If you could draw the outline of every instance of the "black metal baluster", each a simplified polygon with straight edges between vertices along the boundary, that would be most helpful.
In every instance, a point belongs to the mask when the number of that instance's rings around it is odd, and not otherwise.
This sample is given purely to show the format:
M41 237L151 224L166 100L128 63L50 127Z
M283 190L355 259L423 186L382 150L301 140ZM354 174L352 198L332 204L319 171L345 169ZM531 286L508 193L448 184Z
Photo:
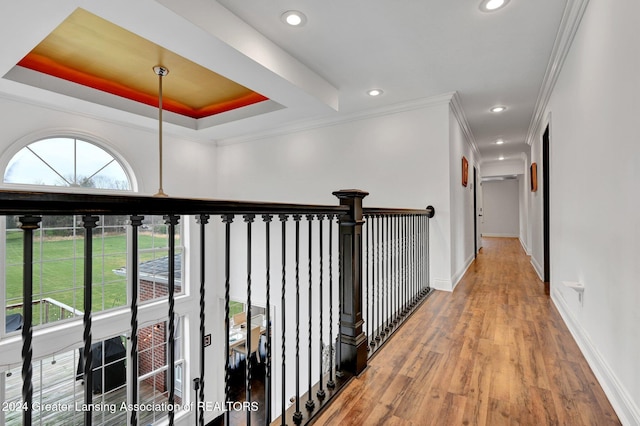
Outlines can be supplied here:
M409 246L408 247L409 215L403 215L403 263L404 267L403 278L403 292L404 290L403 303L404 306L403 311L403 316L407 315L409 308L409 265L408 258L409 260L409 252L408 254Z
M393 283L393 242L392 223L391 216L388 214L384 216L387 223L387 255L388 259L387 264L388 298L388 304L387 327L389 336L393 331L393 302L394 298Z
M85 228L84 239L84 315L83 319L84 331L83 337L84 345L84 349L83 353L84 359L84 379L85 385L84 396L84 400L87 407L92 407L93 399L92 393L93 389L92 358L92 334L91 330L92 324L92 272L93 230L97 225L99 217L87 215L83 217L83 227ZM91 426L92 422L92 410L87 410L84 414L86 426Z
M380 260L381 272L380 270L381 276L380 286L381 292L381 322L380 326L381 330L380 334L383 339L386 335L385 327L386 323L386 315L385 311L386 301L386 261L387 261L385 252L386 248L385 239L385 215L380 215L380 249L381 255Z
M295 274L296 298L296 347L295 351L296 353L295 357L296 373L296 392L295 403L296 409L293 418L295 424L299 425L302 421L303 416L300 410L299 399L300 401L300 376L299 353L299 329L300 317L299 266L300 249L299 245L300 241L300 225L301 215L295 214L293 218L295 222Z
M324 297L323 288L323 279L324 275L323 266L323 242L324 238L323 233L323 225L324 215L320 214L317 217L319 221L318 234L319 232L319 346L319 388L317 392L317 397L321 403L327 397L323 387L323 352L324 348L323 337L324 330L323 317L323 301Z
M377 307L376 336L375 338L376 342L380 342L381 338L381 309L380 311L381 303L381 297L380 293L381 289L380 273L381 267L380 244L380 215L376 215L376 296L377 302L376 300Z
M416 215L412 215L412 221L413 233L412 231L413 243L412 245L413 249L413 264L412 268L413 272L413 299L412 308L415 308L417 301L418 290L417 292L418 285L418 272L417 268L418 260L417 262L418 254L417 246L418 246L417 232Z
M416 263L415 267L416 271L416 306L420 299L420 289L421 285L420 278L421 280L420 269L420 258L421 254L420 249L421 243L420 238L419 215L415 215L414 222L415 220L416 235L416 239L415 243L416 247Z
M387 335L388 329L386 325L386 321L387 317L385 307L386 309L387 301L386 287L387 283L386 268L387 257L385 251L386 251L385 236L385 215L380 215L381 227L381 277L382 275L380 284L381 288L381 313L382 313L380 326L381 330L380 334L383 339Z
M424 297L427 293L427 288L426 284L428 280L427 278L426 271L427 256L426 245L425 243L426 239L425 228L426 216L422 215L424 216L420 216L422 223L422 294Z
M366 236L365 240L366 250L366 290L367 296L365 302L367 311L366 326L368 331L367 336L369 342L368 349L371 353L375 345L372 333L372 325L371 308L373 305L373 300L371 296L371 260L370 253L371 247L369 243L371 237L371 233L369 223L371 220L371 216L365 216L366 219L365 224Z
M430 278L430 219L428 215L425 220L426 220L426 268L427 288L427 292L430 292L431 289L430 284L431 283Z
M308 290L308 399L305 405L306 405L307 410L311 411L315 408L315 404L312 398L312 315L313 308L312 303L312 292L313 288L312 283L312 227L313 215L306 215L308 226L308 281L309 285Z
M419 219L421 231L420 233L421 237L420 239L421 249L421 295L424 296L425 292L425 288L424 284L425 280L424 271L424 263L425 258L424 257L425 253L424 248L424 217L420 215Z
M233 214L227 214L222 216L222 221L225 225L225 317L224 321L225 325L225 407L225 426L230 426L230 413L229 409L231 386L231 368L229 360L230 354L230 347L229 343L230 333L230 275L230 252L231 226L234 216Z
M281 261L282 265L281 276L282 280L281 285L281 320L282 334L281 338L282 342L281 346L282 370L281 411L281 426L286 426L286 344L285 334L286 330L286 250L286 222L289 216L282 214L278 216L281 222Z
M416 248L416 216L411 214L411 311L416 305Z
M253 327L252 320L252 302L251 298L252 294L252 236L252 224L256 215L250 214L242 216L247 226L247 244L246 248L247 260L247 297L246 302L247 306L246 310L247 314L246 343L245 381L245 401L251 403L252 374L250 361L252 344L252 337L251 332ZM246 422L247 426L251 426L251 410L247 410L246 415Z
M138 301L139 285L138 268L139 263L138 242L138 232L144 218L143 216L131 215L130 222L132 238L131 243L131 266L130 270L131 288L131 303L130 308L131 314L130 363L131 402L133 405L130 418L130 426L136 426L138 423L137 413L138 399Z
M401 256L401 216L396 214L396 249L397 253L396 258L397 268L396 272L397 276L396 278L397 282L397 294L396 309L396 313L397 323L401 322L401 315L402 289L401 287L402 283L401 276L402 271Z
M206 253L205 248L205 244L206 226L210 218L209 214L201 214L198 219L200 226L200 375L198 384L199 388L199 392L197 400L198 410L198 425L204 426L204 386L205 364L205 277L205 257Z
M392 293L391 292L391 256L390 245L391 241L390 236L390 219L389 215L385 215L386 231L385 245L386 255L386 286L387 290L386 305L386 321L385 330L387 334L390 334L391 308Z
M413 287L413 277L412 258L413 254L412 237L412 215L408 215L407 220L407 243L408 251L407 255L408 289L408 312L410 312L412 307Z
M33 286L33 232L39 228L39 224L42 218L38 216L33 216L27 215L19 218L20 223L20 227L23 231L23 313L22 342L22 358L23 362L22 369L22 398L26 408L23 412L23 425L32 425L33 398L32 367L32 358L33 350L32 346L33 320L32 306Z
M266 346L265 375L265 425L270 425L271 421L271 408L272 394L271 371L272 356L271 351L271 312L270 308L271 302L270 265L271 261L270 244L270 224L272 220L272 215L265 213L262 217L265 224L265 250L266 256L265 260L266 298ZM284 412L282 417L284 418Z
M393 265L391 276L391 281L393 285L393 297L391 305L391 309L393 321L390 323L395 327L398 323L398 311L397 307L398 299L398 252L396 249L396 243L398 242L398 238L396 224L396 215L391 215L391 252L394 254L390 257L393 259Z
M341 378L344 376L342 369L342 310L343 290L341 285L342 281L343 270L344 266L343 261L343 248L339 237L338 239L338 284L338 312L337 337L336 344L337 342L336 355L336 377ZM338 226L338 234L340 231L340 217L336 215Z
M175 403L175 361L176 357L175 348L175 228L179 221L179 217L175 215L164 215L165 223L168 227L169 249L168 301L169 305L168 318L169 322L168 326L169 330L168 337L168 377L167 381L169 386L168 403L170 407L168 412L169 426L173 426L175 416L175 412L173 408Z
M329 226L328 233L329 231L329 238L328 242L329 246L329 355L329 379L327 383L327 389L335 389L335 383L333 373L334 346L333 344L334 340L333 335L333 265L333 223L334 215L327 215Z
M415 214L414 218L416 233L416 239L415 243L416 249L416 263L415 267L416 273L416 290L415 288L416 296L416 306L419 302L421 297L421 246L420 223L420 216Z

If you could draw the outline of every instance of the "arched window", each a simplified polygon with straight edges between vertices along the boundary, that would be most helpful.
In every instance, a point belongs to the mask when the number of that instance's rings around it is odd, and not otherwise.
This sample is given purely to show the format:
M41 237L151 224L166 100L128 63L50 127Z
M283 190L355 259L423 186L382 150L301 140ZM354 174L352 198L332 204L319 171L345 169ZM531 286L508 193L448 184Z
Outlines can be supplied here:
M116 190L131 190L132 186L129 177L124 168L114 156L95 144L75 137L54 137L36 141L22 148L10 161L4 173L4 182L9 183L54 186L94 188Z
M127 335L130 312L127 308L132 299L128 285L131 281L129 216L101 215L93 232L92 321L94 354L106 354L108 346L113 356L93 360L93 400L109 408L93 416L94 425L123 424L127 423L127 411L119 408L128 401L131 386L138 386L140 404L153 404L166 392L168 376L167 333L168 322L157 319L156 304L167 299L169 230L162 216L145 216L138 234L139 307L138 380L131 382ZM78 390L78 366L82 365L78 348L82 335L71 333L72 327L83 320L84 300L83 260L84 232L82 216L56 216L44 215L38 229L33 231L34 272L31 303L34 329L47 327L47 333L35 333L33 341L39 352L32 362L34 372L33 401L76 408L83 403L83 392ZM63 187L88 193L104 190L135 190L135 182L117 155L109 152L96 143L71 136L39 139L8 153L7 158L14 152L4 171L4 184ZM0 216L0 306L4 306L5 328L0 330L0 343L5 344L19 334L24 316L23 283L23 241L18 216ZM176 352L176 402L181 403L185 388L182 377L190 353L184 344L183 317L177 315L174 333ZM22 407L21 374L11 374L16 365L0 365L0 396L11 406ZM84 412L73 410L34 410L34 424L82 424ZM178 296L185 294L182 278L184 248L178 244L176 251L175 290ZM162 420L168 414L165 408L139 413L139 423L148 424ZM0 412L0 424L21 425L21 410ZM20 345L11 345L5 359L20 359ZM175 240L181 242L183 226L177 225Z

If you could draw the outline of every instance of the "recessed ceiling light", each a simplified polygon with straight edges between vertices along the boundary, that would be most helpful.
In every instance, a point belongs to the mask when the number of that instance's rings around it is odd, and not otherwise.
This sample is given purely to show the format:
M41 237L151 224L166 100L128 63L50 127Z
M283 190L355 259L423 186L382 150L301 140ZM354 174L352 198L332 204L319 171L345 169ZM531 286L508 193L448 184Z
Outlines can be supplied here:
M491 108L490 111L494 113L498 113L502 112L506 110L506 107L502 106L495 106Z
M281 15L282 21L291 26L298 26L296 27L302 26L306 23L307 19L305 15L302 12L294 10L289 10Z
M382 95L384 93L383 90L379 89L372 89L366 92L370 96L374 97Z
M509 0L483 0L480 6L480 10L484 12L492 12L497 10L503 7L507 4L508 4Z
M497 159L501 161L505 159L505 157L503 156L501 156Z
M495 142L497 145L501 145L504 144L504 140L500 139Z

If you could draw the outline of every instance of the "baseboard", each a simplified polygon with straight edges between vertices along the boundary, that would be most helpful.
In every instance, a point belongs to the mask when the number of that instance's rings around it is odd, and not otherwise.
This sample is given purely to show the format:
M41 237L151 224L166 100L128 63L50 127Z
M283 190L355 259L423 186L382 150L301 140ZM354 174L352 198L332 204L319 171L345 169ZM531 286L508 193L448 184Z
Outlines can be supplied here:
M519 238L519 234L513 234L493 233L482 233L482 237L489 237L508 238Z
M543 281L544 281L543 274L543 268L538 262L533 255L532 257L531 255L531 263L540 280Z
M434 279L432 281L431 279L430 287L436 290L451 292L453 291L452 284L451 280Z
M475 258L476 257L472 254L468 259L466 259L465 263L462 269L452 277L451 284L452 291L454 290L457 285L463 277L473 262Z
M526 254L526 255L530 256L531 254L528 248L520 236L519 238L518 238L521 245Z
M562 297L555 288L552 292L552 300L555 305L589 365L623 425L634 426L640 426L640 409L629 395L606 362L591 341L588 335L575 318Z

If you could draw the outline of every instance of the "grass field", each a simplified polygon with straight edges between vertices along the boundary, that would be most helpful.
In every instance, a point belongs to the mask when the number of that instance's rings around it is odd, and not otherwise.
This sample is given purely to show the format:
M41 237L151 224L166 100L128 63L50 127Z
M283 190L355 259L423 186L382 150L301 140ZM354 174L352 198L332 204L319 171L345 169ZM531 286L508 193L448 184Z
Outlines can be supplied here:
M41 240L38 235L34 240L34 278L33 297L34 301L46 298L51 298L80 311L83 311L84 241L82 237L68 238L46 237ZM112 234L93 238L93 295L92 311L98 311L127 305L126 289L128 284L125 278L117 275L112 271L126 265L126 234ZM22 279L23 273L22 256L23 244L21 231L7 231L6 238L6 306L22 303ZM151 249L166 246L167 237L149 234L139 234L140 262L167 255L166 251L144 252ZM46 322L44 306L33 304L34 325ZM230 317L244 309L244 305L240 302L230 301ZM49 321L61 319L54 313L49 313ZM21 308L9 309L6 313L21 312Z
M34 239L34 270L33 301L48 297L83 311L84 243L83 237L41 237L37 234ZM93 245L93 297L92 310L98 311L127 304L126 289L127 283L125 278L117 275L112 271L126 265L126 235L122 233L94 236ZM22 258L23 243L21 231L11 231L6 233L6 305L22 303L22 277L23 273ZM166 251L144 251L166 245L167 237L142 233L139 237L140 262L167 255ZM40 314L38 305L34 305L34 323L40 323Z

